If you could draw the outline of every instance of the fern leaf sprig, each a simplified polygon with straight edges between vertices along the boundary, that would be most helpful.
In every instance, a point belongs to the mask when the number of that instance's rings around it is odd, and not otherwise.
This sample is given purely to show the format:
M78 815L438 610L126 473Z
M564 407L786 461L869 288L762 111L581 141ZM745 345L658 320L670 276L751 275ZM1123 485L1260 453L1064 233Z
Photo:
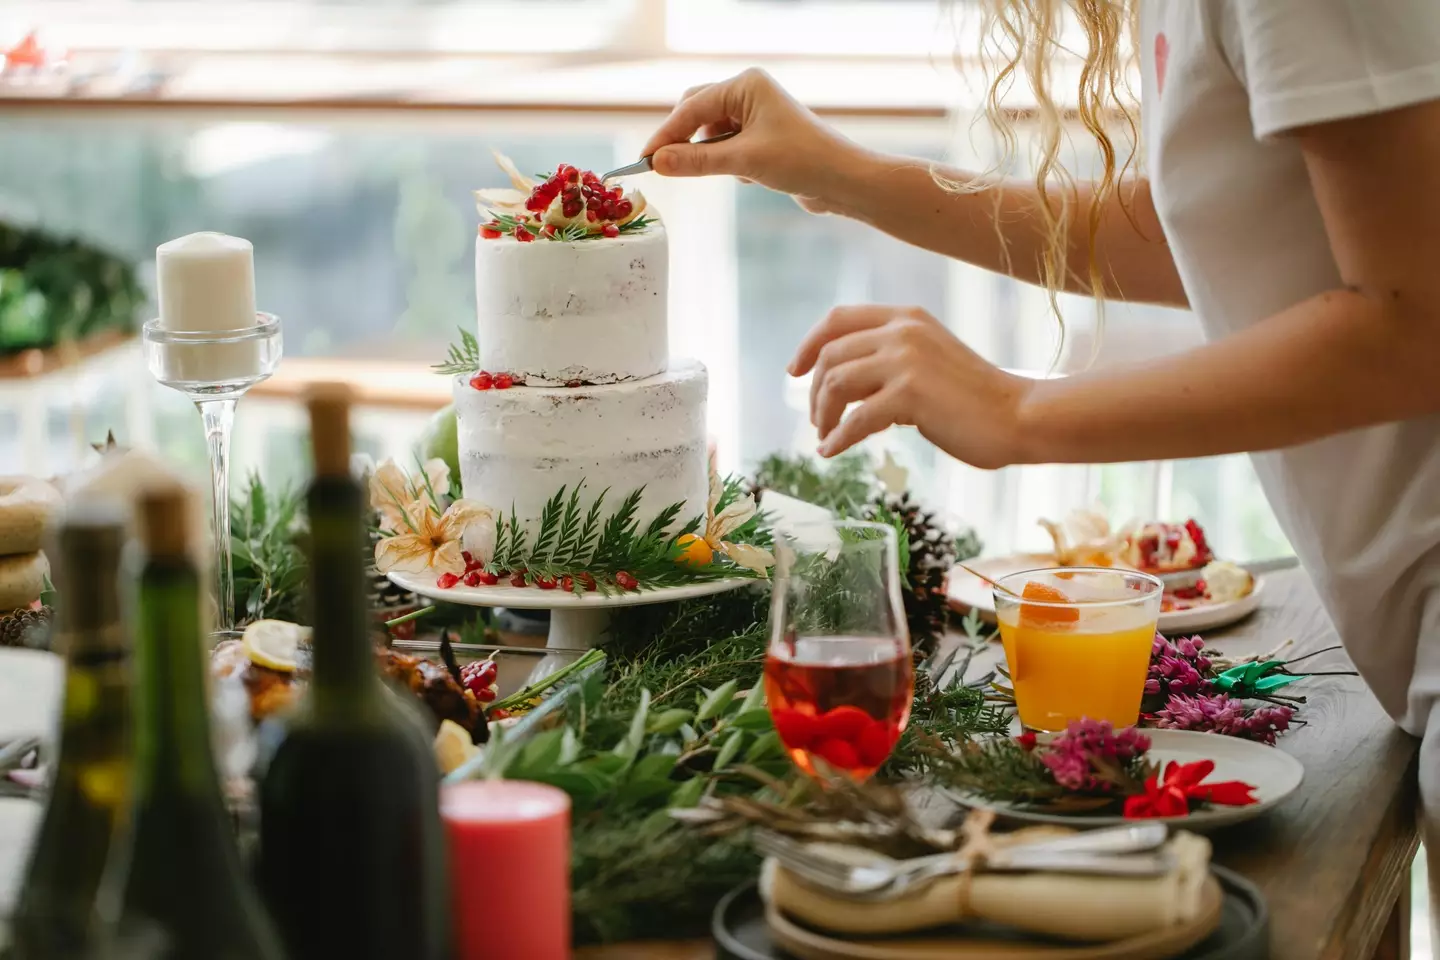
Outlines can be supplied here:
M558 540L551 557L552 564L562 568L574 565L576 549L580 542L579 536L581 532L580 498L584 484L583 480L575 485L567 501L561 522Z
M584 567L593 557L596 534L599 529L600 516L606 498L610 490L606 487L594 501L587 513L578 536L574 554L574 561L577 567Z
M566 488L562 486L547 502L542 510L541 519L534 546L531 551L528 567L541 571L548 571L551 564L553 550L559 535L559 528L564 508Z
M478 342L474 334L460 327L460 344L449 344L446 361L431 366L437 374L454 375L479 372L480 364Z
M606 520L596 547L591 557L591 566L601 569L612 569L611 565L620 552L621 545L634 539L637 525L636 514L644 488L641 487L632 492L622 503L620 507Z

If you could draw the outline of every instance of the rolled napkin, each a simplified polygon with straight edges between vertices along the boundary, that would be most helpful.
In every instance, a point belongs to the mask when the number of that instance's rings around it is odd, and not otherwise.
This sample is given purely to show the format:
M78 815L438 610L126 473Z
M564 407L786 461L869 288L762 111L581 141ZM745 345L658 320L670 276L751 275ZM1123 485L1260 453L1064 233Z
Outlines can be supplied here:
M1085 942L1116 941L1194 921L1204 909L1204 889L1209 873L1210 845L1202 836L1177 832L1165 846L1176 864L1168 874L1156 877L1121 877L1051 873L965 873L937 879L899 898L887 900L858 900L829 893L804 883L773 860L766 863L761 878L761 897L785 914L816 929L847 936L866 936L905 933L981 920L1027 932Z

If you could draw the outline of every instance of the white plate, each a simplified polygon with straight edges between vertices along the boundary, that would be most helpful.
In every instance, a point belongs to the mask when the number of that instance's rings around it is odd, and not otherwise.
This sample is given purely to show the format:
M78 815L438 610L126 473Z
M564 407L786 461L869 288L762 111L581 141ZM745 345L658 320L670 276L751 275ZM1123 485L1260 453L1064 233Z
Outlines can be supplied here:
M1156 819L1184 826L1188 830L1203 832L1249 820L1262 815L1300 786L1304 771L1300 762L1279 748L1223 735L1187 731L1147 729L1143 731L1153 742L1148 755L1162 767L1171 760L1184 764L1204 759L1214 760L1215 768L1206 781L1219 782L1237 780L1253 785L1258 803L1245 806L1213 806L1185 817ZM1058 814L1031 810L1019 805L988 800L950 789L946 794L964 806L994 810L1001 817L1019 822L1059 825L1082 829L1133 823L1118 815Z
M1160 614L1157 629L1166 635L1212 630L1238 622L1253 613L1259 607L1265 580L1262 576L1254 575L1251 593L1237 600ZM950 572L948 580L948 597L951 606L963 613L973 609L988 623L994 623L995 617L992 588L982 580L957 567ZM982 573L997 579L1014 573L1056 566L1054 556L1046 554L1018 554L1010 556L978 559L967 564Z
M17 648L0 648L0 744L24 737L48 738L53 732L63 685L63 660L58 656L48 652Z

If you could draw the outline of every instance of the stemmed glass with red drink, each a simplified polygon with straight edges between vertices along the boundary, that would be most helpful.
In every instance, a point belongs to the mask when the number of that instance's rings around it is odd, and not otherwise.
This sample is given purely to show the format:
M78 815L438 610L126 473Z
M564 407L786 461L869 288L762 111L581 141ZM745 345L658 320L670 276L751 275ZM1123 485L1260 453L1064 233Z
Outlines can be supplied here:
M777 534L771 634L764 677L768 706L778 734L794 762L805 772L822 780L842 776L863 783L887 760L908 721L913 695L914 673L901 590L896 530L884 524L841 521L799 525Z

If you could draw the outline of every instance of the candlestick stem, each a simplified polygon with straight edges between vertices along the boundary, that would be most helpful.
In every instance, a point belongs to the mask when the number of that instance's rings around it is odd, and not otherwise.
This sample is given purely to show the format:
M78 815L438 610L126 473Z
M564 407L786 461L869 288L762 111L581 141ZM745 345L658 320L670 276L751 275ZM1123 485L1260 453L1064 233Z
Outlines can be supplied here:
M212 537L216 554L215 570L216 584L217 628L222 631L233 631L235 624L234 589L231 548L229 477L229 459L232 428L236 401L232 398L195 400L195 404L202 417L210 461L212 501Z

